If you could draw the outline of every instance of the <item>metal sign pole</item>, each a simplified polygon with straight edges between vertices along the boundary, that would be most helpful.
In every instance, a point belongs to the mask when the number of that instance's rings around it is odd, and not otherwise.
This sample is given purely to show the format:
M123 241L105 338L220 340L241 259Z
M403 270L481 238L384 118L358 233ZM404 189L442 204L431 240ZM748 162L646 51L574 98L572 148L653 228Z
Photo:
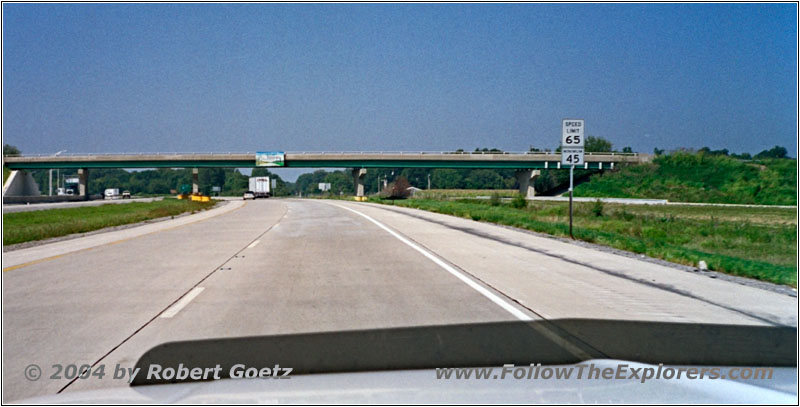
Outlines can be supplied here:
M570 237L574 239L573 232L573 175L575 166L571 164L570 169L570 175L569 198L569 231Z

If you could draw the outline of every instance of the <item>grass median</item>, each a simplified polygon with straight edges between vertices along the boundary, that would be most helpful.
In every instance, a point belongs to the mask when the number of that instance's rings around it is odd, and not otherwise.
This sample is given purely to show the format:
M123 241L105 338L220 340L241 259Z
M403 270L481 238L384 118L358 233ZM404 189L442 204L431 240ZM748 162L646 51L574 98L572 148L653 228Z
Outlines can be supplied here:
M694 266L703 259L711 270L797 287L797 218L795 209L777 208L741 208L733 207L602 204L596 202L584 203L575 203L573 233L576 239L599 244L677 263ZM414 199L391 201L372 200L376 202L420 209L472 219L517 227L562 237L568 236L568 204L564 202L533 202L522 208L514 208L511 203L471 199L448 201L428 199Z
M88 206L64 209L57 209L3 214L3 244L7 245L58 237L76 233L83 233L105 228L182 214L186 212L192 213L208 209L214 206L215 202L203 202L166 198L160 201L146 202L136 202L120 204L106 204L98 206Z

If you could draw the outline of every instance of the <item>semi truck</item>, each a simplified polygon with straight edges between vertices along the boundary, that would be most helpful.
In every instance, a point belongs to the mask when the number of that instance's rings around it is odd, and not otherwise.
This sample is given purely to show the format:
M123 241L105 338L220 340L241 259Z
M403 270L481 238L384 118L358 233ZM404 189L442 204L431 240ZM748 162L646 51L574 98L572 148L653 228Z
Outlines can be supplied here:
M121 197L120 192L118 188L109 188L104 190L104 199L117 199Z
M248 192L251 192L253 196L253 199L260 198L269 198L271 193L270 177L249 177L249 188ZM247 193L244 195L247 196Z

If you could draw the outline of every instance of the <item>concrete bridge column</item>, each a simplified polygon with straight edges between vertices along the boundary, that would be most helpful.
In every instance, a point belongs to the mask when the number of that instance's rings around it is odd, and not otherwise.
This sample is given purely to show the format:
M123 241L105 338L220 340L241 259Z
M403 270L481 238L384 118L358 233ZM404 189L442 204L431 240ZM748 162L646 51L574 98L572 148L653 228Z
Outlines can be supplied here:
M353 169L352 172L354 178L354 182L356 197L365 197L364 182L364 177L366 174L367 170L363 168L359 169Z
M40 194L39 187L29 171L22 170L13 170L3 185L3 197L10 196L39 196Z
M528 198L533 198L535 195L534 182L537 177L539 177L541 173L540 170L532 170L518 170L515 174L519 184L519 192L524 195Z
M79 180L78 195L82 197L84 201L85 200L89 200L89 190L88 186L89 176L89 172L87 168L79 168L77 171Z
M199 176L199 169L197 168L193 168L192 171L192 194L197 194L199 191L199 180L198 182Z

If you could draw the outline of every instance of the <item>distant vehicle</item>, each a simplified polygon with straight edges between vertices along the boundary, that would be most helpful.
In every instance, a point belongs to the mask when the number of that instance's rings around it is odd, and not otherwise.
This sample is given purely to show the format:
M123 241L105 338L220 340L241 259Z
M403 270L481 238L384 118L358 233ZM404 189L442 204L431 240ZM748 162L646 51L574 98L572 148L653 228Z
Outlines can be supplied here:
M117 199L121 197L120 192L118 188L109 188L104 190L104 198L107 199Z
M249 177L249 191L253 192L255 198L269 198L271 193L270 177Z
M58 188L57 191L57 195L62 196L69 196L74 195L74 190L71 188Z
M128 192L127 190L122 192L122 199L129 199L131 198L131 194L129 190Z
M243 200L252 199L256 199L255 195L253 191L246 191L243 195Z

